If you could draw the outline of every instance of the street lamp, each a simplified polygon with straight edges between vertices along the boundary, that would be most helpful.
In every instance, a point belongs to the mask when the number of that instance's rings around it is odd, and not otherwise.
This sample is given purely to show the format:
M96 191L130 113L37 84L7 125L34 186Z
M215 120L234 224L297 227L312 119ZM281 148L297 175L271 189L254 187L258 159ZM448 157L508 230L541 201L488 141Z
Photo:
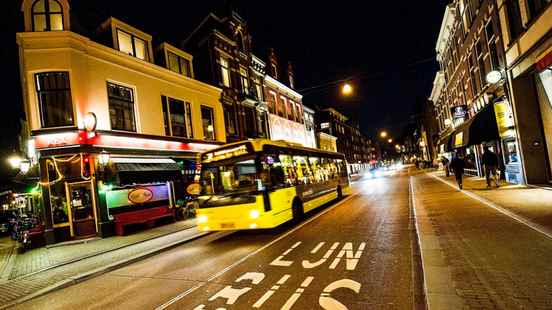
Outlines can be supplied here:
M392 140L391 138L387 140L389 142L387 143L392 143L393 142L393 138Z
M18 155L13 155L9 157L8 160L9 163L13 170L19 168L21 163L23 159Z
M386 131L381 131L380 134L381 139L382 138L386 138L387 136L388 135Z
M342 88L342 94L346 96L348 96L352 94L353 89L351 85L347 83L345 83Z
M110 154L104 150L99 154L98 161L101 166L104 166L108 164L110 159Z

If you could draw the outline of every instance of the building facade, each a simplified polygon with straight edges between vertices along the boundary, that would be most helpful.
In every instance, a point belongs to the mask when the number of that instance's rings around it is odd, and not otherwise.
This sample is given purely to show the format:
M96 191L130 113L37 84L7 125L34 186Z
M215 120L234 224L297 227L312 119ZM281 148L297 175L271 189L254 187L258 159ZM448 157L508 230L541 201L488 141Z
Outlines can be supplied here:
M539 184L551 183L552 177L552 41L552 2L547 0L505 0L497 1L503 40L502 44L506 52L506 62L503 68L513 103L515 119L517 124L515 130L519 138L519 144L509 144L511 161L515 160L522 163L521 170L528 183Z
M259 59L254 57L251 51L252 38L249 32L247 24L235 11L230 10L220 17L212 13L209 14L181 45L185 49L194 55L194 62L196 69L196 78L201 81L222 88L222 95L221 99L224 113L226 140L232 142L253 138L269 138L267 105L263 102L263 94L259 86L263 84L262 74L258 74L264 65Z
M50 243L96 235L107 236L122 232L122 223L131 220L150 223L161 217L174 217L175 208L196 191L187 187L197 179L196 158L198 153L220 145L226 141L223 109L220 101L221 89L195 80L191 55L167 43L162 44L154 49L150 35L112 17L99 26L93 39L72 31L69 2L65 0L24 0L22 7L25 18L25 31L17 34L16 38L19 50L21 78L26 118L29 126L31 162L39 167L40 181L35 188L42 193L43 208L41 216L45 227L46 242Z
M328 135L336 138L336 146L337 152L343 153L346 157L350 173L357 173L364 169L375 156L373 147L370 139L363 135L357 125L349 123L349 118L333 108L327 108L317 112L317 124L319 133L318 136L320 140L319 145L326 147L331 146L332 140Z
M462 153L466 158L467 173L475 175L483 175L483 169L480 160L484 146L488 147L498 155L501 160L501 170L508 181L512 183L523 183L524 179L521 173L519 157L515 155L518 143L512 111L512 105L504 79L489 79L490 75L498 73L505 65L505 55L497 2L492 0L474 1L456 0L446 7L436 47L437 57L441 69L436 75L430 99L433 103L438 122L439 134L437 148L442 156L451 157L451 151Z

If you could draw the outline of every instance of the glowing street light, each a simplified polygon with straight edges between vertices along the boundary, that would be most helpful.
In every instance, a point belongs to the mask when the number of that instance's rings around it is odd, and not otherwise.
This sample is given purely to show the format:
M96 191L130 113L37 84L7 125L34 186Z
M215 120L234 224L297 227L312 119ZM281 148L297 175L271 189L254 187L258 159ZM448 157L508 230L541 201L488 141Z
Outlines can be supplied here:
M382 138L386 138L387 136L388 135L386 131L381 131L380 134L381 139Z
M393 142L393 138L392 140L391 138L387 140L389 142L387 143L392 143Z
M12 168L13 169L17 169L19 168L21 163L23 160L20 156L16 155L13 155L9 157L8 160L9 163Z
M346 96L351 95L353 90L352 86L350 84L346 83L345 83L342 88L342 94Z

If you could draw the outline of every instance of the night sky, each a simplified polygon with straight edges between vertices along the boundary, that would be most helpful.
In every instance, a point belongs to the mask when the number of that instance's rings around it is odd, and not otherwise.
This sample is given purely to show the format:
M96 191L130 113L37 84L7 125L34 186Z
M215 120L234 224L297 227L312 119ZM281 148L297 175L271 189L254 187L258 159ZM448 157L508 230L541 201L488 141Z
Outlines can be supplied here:
M437 67L434 48L445 6L449 1L441 0L419 1L262 1L244 0L232 2L236 10L247 22L251 33L254 53L265 61L268 47L274 48L282 65L289 60L294 64L296 86L298 90L353 76L361 76L351 81L357 93L349 98L340 97L338 87L328 87L304 95L304 104L311 106L334 107L358 121L363 132L372 136L381 128L389 129L394 136L398 136L408 124L416 110L416 104L429 96ZM180 1L153 1L147 6L145 1L116 0L79 0L71 1L73 18L78 17L81 24L87 28L96 27L110 15L120 19L154 36L154 44L164 41L175 43L187 37L208 13L220 11L228 0ZM2 99L3 111L0 115L3 130L0 142L2 149L2 162L15 141L19 117L22 113L15 33L22 29L22 16L19 11L20 1L4 1L2 11L12 18L3 18L0 24L2 35L1 55L3 72L12 72L3 76L3 93L8 95Z

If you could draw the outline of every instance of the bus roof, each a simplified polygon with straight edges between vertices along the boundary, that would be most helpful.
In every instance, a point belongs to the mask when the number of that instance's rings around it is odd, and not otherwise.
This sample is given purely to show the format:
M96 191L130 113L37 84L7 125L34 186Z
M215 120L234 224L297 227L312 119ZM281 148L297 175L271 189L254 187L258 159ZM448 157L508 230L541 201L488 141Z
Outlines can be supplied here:
M335 156L344 157L344 155L340 153L318 149L305 147L299 144L283 140L277 140L277 141L266 139L252 139L250 140L230 143L208 151L201 154L202 160L204 155L211 153L213 154L222 150L229 149L235 149L243 145L250 146L249 152L259 152L265 150L265 146L270 146L278 148L283 148L292 149L305 152L331 155L333 157Z

